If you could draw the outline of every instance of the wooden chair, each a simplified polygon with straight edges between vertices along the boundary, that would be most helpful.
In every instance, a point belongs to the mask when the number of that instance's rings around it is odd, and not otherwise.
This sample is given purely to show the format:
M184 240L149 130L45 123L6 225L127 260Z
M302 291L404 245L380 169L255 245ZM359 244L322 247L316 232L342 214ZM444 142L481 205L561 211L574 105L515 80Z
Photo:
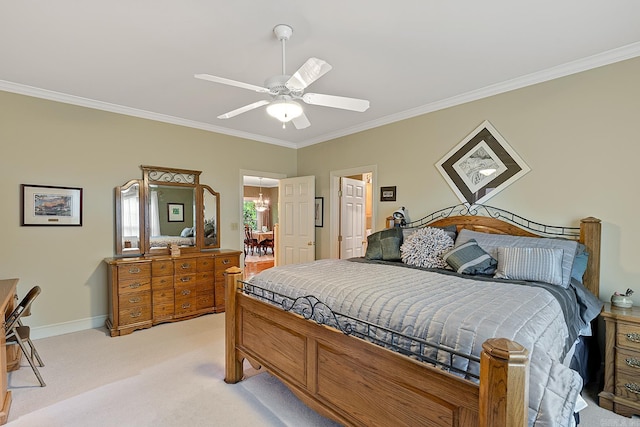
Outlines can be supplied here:
M274 240L272 239L266 239L261 242L260 241L260 245L264 251L265 256L266 255L268 251L266 250L271 247L271 251L274 256L275 254Z
M252 229L248 226L245 225L244 253L246 257L250 248L252 256L256 248L260 254L261 247L257 239L253 237Z
M42 368L44 365L30 337L30 327L22 324L21 318L30 314L31 306L36 297L40 294L41 290L40 286L34 286L22 300L6 320L5 325L5 329L6 345L19 345L24 355L39 381L42 387L46 386L34 362L34 357ZM27 351L27 343L29 347Z

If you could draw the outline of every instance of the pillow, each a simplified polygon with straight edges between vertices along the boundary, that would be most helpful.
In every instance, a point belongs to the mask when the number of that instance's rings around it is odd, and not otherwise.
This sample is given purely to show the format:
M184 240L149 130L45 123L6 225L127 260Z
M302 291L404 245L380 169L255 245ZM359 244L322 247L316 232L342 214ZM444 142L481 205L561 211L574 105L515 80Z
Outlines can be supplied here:
M443 256L443 260L454 270L459 273L468 274L492 274L496 272L497 260L492 257L480 247L474 239L471 239L465 243L456 247L448 252Z
M443 229L428 227L420 229L408 237L401 247L402 261L407 264L421 267L432 268L446 268L447 265L441 257L441 255L447 252L453 245L453 240Z
M462 244L471 239L475 239L480 247L490 254L493 258L498 259L497 252L498 247L542 248L559 249L563 249L562 270L562 286L568 288L571 278L571 272L578 245L578 241L552 238L532 237L485 233L462 229L458 234L455 244L457 246Z
M365 258L371 260L378 260L397 261L401 259L400 247L403 240L402 230L398 227L394 227L392 228L383 230L372 234L367 237L367 250L366 248Z
M502 247L497 248L498 258L498 266L494 277L497 278L543 282L549 283L554 285L563 286L562 268L563 254L564 250L555 248L538 248Z
M588 258L589 256L584 245L579 243L576 255L573 264L571 274L571 278L578 280L581 283L583 283L583 276L586 271L588 262Z
M440 227L430 227L433 228L438 228L444 230L447 235L448 235L455 241L457 234L457 228L454 224L450 226ZM403 236L404 240L405 240L414 233L423 228L402 228L403 232Z
M182 237L192 237L193 235L193 231L191 227L188 227L183 229L180 235Z

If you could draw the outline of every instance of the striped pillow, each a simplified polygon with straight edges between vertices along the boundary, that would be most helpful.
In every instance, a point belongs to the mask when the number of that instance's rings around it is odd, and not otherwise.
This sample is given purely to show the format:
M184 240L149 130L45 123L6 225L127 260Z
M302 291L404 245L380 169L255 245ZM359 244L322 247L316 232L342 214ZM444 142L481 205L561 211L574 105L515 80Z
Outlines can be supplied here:
M470 274L493 274L496 269L497 261L481 248L473 238L464 243L454 248L443 256L443 260L454 270L459 273Z
M555 248L533 248L497 247L498 263L498 267L494 276L496 278L544 282L559 286L563 286L562 268L563 254L563 250Z

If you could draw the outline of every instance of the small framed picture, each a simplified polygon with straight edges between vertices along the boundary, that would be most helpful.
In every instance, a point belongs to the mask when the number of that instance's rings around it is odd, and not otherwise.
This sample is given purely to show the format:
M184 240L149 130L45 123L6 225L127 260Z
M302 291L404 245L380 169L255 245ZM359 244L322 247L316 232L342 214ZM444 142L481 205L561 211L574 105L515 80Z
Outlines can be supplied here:
M385 187L381 187L380 190L380 201L396 201L396 186L389 186Z
M184 222L184 203L168 203L168 222Z
M82 188L21 184L22 207L21 226L82 226Z
M316 197L315 200L315 227L323 227L323 197Z

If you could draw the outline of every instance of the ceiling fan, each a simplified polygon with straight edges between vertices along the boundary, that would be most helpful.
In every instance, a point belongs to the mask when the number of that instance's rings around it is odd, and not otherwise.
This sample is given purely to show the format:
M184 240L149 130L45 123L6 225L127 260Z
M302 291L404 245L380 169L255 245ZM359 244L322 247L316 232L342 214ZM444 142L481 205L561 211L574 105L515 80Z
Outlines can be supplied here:
M366 111L369 107L369 101L360 99L313 93L304 93L304 89L333 68L326 61L313 57L309 59L292 75L287 75L285 68L285 45L291 36L293 31L291 27L282 23L274 27L273 31L282 46L282 74L273 76L266 80L263 87L207 74L194 74L196 78L237 87L271 95L272 100L261 100L218 116L219 119L227 119L266 105L267 113L282 122L284 129L287 122L291 121L297 129L303 129L311 125L298 100L310 105L317 105L361 112Z

